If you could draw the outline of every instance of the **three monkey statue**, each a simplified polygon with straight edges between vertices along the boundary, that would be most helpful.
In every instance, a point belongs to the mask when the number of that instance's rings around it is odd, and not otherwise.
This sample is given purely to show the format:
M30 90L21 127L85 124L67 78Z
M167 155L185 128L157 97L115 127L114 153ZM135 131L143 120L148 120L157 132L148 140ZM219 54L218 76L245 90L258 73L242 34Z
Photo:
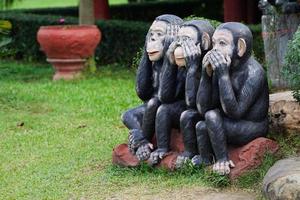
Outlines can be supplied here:
M185 150L176 158L176 168L180 168L189 160L195 165L213 165L213 170L222 175L229 174L234 165L228 155L228 145L241 146L246 144L259 137L267 136L268 128L268 107L269 103L268 84L265 73L261 65L251 56L253 39L252 34L248 27L240 23L230 22L219 25L215 30L207 20L192 20L184 22L181 18L174 15L165 14L156 18L148 31L145 42L144 51L137 71L136 82L136 90L138 97L145 103L122 114L122 121L129 130L128 149L141 161L147 160L152 165L156 165L170 152L171 129L176 128L181 130ZM155 135L156 145L152 140Z

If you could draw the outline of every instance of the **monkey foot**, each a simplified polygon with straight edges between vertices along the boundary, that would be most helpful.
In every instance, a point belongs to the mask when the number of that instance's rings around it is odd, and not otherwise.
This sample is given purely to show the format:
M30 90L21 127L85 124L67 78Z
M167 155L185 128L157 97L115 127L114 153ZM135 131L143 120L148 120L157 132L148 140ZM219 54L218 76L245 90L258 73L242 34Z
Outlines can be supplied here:
M143 143L147 143L147 142L144 137L142 131L137 129L133 129L129 131L128 144L129 151L134 155L135 155L137 150Z
M234 168L235 167L234 163L230 160L224 160L220 161L217 161L213 166L213 171L221 175L226 175L230 173L230 168Z
M153 166L157 164L166 156L168 151L167 149L159 148L157 149L150 154L150 157L148 161L149 161L149 164Z
M187 162L189 160L193 157L193 154L190 152L185 151L177 157L175 165L175 169L179 169L183 167Z
M194 166L198 166L202 165L207 166L211 164L210 160L208 159L202 159L204 158L200 155L195 155L192 159L191 161Z
M153 147L154 146L150 143L146 143L148 144L144 144L140 146L139 146L136 152L136 157L137 157L139 161L143 161L148 160L152 151Z

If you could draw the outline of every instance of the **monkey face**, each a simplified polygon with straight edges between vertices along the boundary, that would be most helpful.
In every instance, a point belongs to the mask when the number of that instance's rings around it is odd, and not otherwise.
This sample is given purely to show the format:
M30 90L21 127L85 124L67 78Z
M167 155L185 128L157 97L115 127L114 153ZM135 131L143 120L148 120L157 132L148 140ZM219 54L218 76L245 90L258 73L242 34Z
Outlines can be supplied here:
M198 34L197 36L197 32L195 28L190 26L184 26L180 28L178 32L178 36L179 40L185 37L187 37L191 39L196 45ZM175 62L177 66L182 67L186 66L186 64L183 49L181 45L178 45L175 50L174 53Z
M167 31L167 23L163 21L154 21L149 30L149 36L148 38L146 51L147 51L149 58L150 61L157 61L161 59L163 55L164 45L164 41Z
M213 49L216 50L217 50L222 53L224 57L228 56L231 58L233 57L234 47L234 43L233 36L231 32L225 29L219 29L221 30L216 30L212 37Z

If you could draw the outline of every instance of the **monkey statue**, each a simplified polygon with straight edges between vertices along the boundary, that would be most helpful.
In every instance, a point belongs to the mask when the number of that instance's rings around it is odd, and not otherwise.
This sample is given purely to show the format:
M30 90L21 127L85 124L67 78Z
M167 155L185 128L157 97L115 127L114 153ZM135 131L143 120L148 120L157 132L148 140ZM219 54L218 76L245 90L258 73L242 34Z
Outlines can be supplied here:
M147 34L145 42L144 51L137 71L136 82L136 90L138 97L145 103L137 107L129 110L124 113L121 118L126 127L129 129L129 138L128 145L130 152L136 155L139 160L147 160L149 157L153 146L151 143L155 130L155 118L157 110L161 103L158 97L159 79L165 54L169 46L176 37L179 27L183 20L175 15L166 14L157 17L152 24Z
M151 153L149 161L151 165L157 164L167 153L170 149L169 145L170 141L171 128L180 128L180 114L188 108L195 109L196 112L196 100L197 88L199 84L200 74L199 66L201 63L202 54L210 49L210 37L212 36L214 29L207 20L191 20L182 24L178 32L177 39L170 46L167 52L167 56L168 58L164 63L161 76L161 82L159 88L158 97L161 103L157 111L155 125L157 145L157 149ZM193 141L188 142L195 143L195 147L197 150L196 141L196 135L194 132Z
M208 161L212 162L214 157L213 170L222 175L230 173L230 168L234 167L234 163L229 159L227 145L241 146L246 144L259 137L267 136L268 128L268 109L269 101L268 84L265 72L262 67L251 55L253 38L251 32L248 27L240 23L234 22L220 24L216 29L212 38L213 48L204 57L202 63L202 73L197 94L197 107L200 114L204 116L204 119L199 121L196 125L197 142L199 155L194 156L192 160L193 164L204 164Z

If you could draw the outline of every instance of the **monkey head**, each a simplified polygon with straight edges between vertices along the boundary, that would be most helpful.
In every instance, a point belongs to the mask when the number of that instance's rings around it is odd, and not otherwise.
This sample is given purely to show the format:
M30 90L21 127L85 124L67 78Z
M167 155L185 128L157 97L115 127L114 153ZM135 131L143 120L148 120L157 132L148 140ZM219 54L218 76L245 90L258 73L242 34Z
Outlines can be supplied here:
M161 59L163 55L164 43L165 38L167 31L167 23L163 21L154 21L149 30L149 35L147 43L147 48L146 50L151 61L157 61Z
M176 65L180 67L186 66L186 57L188 56L192 56L189 54L200 54L199 56L201 56L202 51L206 52L207 51L211 48L211 38L214 31L214 29L210 23L208 21L204 20L193 20L183 23L178 32L177 40L177 44L176 47L174 51L174 57ZM192 44L188 45L189 50L185 49L184 49L183 45L181 45L183 40L187 40L189 41L187 42ZM195 48L191 49L192 46L198 48ZM197 53L195 52L193 51L197 51Z
M154 62L159 60L163 57L165 52L167 48L166 46L170 44L169 42L166 42L168 36L168 39L173 38L177 35L177 32L179 28L179 26L182 22L182 19L174 15L167 14L157 17L155 20L152 24L148 32L146 40L146 51L148 55L150 61Z
M218 51L225 57L229 56L233 65L234 66L235 66L248 59L251 55L253 38L250 29L246 26L240 23L234 22L227 22L229 23L224 23L218 26L212 37L213 49Z

